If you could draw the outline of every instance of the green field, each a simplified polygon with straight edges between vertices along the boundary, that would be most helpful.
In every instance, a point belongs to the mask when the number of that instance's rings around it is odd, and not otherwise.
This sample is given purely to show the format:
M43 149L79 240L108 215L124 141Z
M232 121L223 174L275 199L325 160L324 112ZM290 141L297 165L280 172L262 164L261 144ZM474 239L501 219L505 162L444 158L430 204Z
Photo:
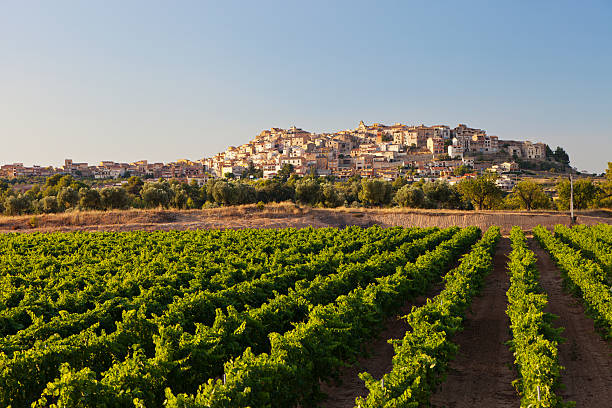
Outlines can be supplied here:
M395 346L392 370L381 379L362 373L369 394L356 400L355 407L415 407L427 404L457 351L452 335L462 329L467 309L493 267L493 256L501 234L496 226L483 233L477 228L346 228L161 232L12 234L0 235L0 406L69 407L266 407L315 406L323 400L319 385L334 378L342 367L352 362L406 302L431 293L432 285L441 282L442 290L406 316L412 328ZM519 342L526 336L514 322L544 306L536 285L538 276L521 231L516 229L511 236L509 309L519 378L517 388L526 407L535 397L534 390L548 388L537 397L555 404L560 369L554 355L557 339L543 335L551 331L547 322L530 319L530 333L546 343L547 359L542 358L542 348ZM612 334L611 294L609 290L611 229L603 227L557 228L554 235L543 229L534 230L535 237L550 252L569 283L582 298L605 337ZM533 377L531 370L548 371Z

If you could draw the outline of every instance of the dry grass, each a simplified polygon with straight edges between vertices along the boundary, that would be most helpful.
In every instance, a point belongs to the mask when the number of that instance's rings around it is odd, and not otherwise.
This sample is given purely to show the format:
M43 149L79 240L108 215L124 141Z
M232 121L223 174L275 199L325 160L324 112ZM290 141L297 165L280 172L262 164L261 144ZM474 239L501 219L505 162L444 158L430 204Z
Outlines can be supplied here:
M152 210L94 211L11 217L0 216L0 232L96 231L101 230L126 231L131 230L176 230L222 228L261 228L304 227L308 226L321 227L343 227L349 225L414 226L418 227L439 226L439 227L476 225L484 229L492 225L498 225L507 233L513 225L518 225L527 231L539 224L550 227L556 224L569 224L569 217L567 213L552 211L525 212L521 211L471 211L449 210L341 208L331 209L301 207L291 203L278 204L266 204L262 209L256 205L249 205L185 211L156 209ZM582 224L612 223L612 212L606 210L579 211L577 221Z

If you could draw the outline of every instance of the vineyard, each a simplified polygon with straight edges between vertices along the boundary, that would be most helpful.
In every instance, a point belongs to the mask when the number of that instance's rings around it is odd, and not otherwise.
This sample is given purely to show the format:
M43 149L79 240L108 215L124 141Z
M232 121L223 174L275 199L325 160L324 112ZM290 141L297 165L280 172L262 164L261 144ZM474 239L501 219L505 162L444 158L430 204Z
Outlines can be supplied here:
M612 226L533 228L533 240L516 226L505 239L496 226L483 231L476 227L424 228L378 227L255 229L148 232L0 234L0 406L23 407L382 407L471 406L459 398L478 403L476 393L503 394L504 400L488 406L561 407L603 400L612 401L612 349ZM583 387L580 361L567 357L576 354L589 359L588 369L601 375L588 386L609 385L595 397ZM396 319L406 326L398 335L384 339L385 329ZM381 360L379 342L393 346L382 370L372 362ZM484 381L497 381L506 393L482 386ZM489 346L496 359L481 361ZM500 338L482 334L498 327ZM339 403L332 398L335 393L349 396ZM562 306L580 308L580 313L566 312ZM467 369L477 362L487 369ZM476 377L481 370L487 379Z

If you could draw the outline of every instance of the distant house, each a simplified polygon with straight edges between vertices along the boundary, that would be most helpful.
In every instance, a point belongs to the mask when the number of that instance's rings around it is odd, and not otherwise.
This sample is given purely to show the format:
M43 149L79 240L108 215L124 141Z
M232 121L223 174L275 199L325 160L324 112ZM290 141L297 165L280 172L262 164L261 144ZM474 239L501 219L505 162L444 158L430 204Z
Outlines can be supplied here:
M505 191L509 191L513 189L516 184L515 180L509 177L499 177L495 182L496 185L500 188Z

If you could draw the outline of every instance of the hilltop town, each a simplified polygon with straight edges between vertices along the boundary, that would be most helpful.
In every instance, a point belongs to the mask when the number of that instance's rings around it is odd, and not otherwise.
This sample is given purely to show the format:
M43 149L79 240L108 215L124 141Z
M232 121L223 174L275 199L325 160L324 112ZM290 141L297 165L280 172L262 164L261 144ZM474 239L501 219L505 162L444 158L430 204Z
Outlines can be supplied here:
M321 176L332 176L337 180L345 180L353 176L391 180L408 175L415 177L431 179L444 179L452 184L464 174L457 174L457 168L467 169L471 172L481 172L487 168L501 173L519 170L519 163L526 164L548 161L554 163L553 153L546 144L526 141L500 140L498 136L490 135L484 130L460 124L453 128L443 125L427 126L423 125L411 126L402 124L386 125L378 123L366 125L362 120L355 129L329 133L312 133L294 126L288 129L274 128L265 130L243 145L229 147L223 152L197 161L181 160L170 163L150 163L146 160L129 163L119 163L104 160L97 165L73 162L70 158L65 160L64 166L58 168L37 166L26 167L21 163L8 164L0 167L0 177L9 178L36 176L50 176L58 172L86 178L109 179L130 176L196 181L203 185L209 178L220 178L228 175L239 177L248 174L252 177L255 173L260 177L273 179L284 166L289 165L297 175L315 174ZM511 188L512 178L502 178L498 181L502 187Z
M549 150L546 144L526 141L499 140L498 136L488 135L486 131L461 124L454 128L443 125L427 126L423 125L413 126L398 124L389 126L377 123L367 126L362 120L356 129L330 133L314 134L295 127L287 129L274 128L263 131L249 142L238 147L230 146L226 151L201 161L217 178L228 173L240 175L251 166L262 170L264 178L274 177L284 165L290 164L298 175L315 174L322 176L332 176L336 179L345 180L354 175L392 180L407 174L430 178L451 178L458 167L465 166L478 171L494 166L493 170L513 171L519 169L516 159L545 160Z

